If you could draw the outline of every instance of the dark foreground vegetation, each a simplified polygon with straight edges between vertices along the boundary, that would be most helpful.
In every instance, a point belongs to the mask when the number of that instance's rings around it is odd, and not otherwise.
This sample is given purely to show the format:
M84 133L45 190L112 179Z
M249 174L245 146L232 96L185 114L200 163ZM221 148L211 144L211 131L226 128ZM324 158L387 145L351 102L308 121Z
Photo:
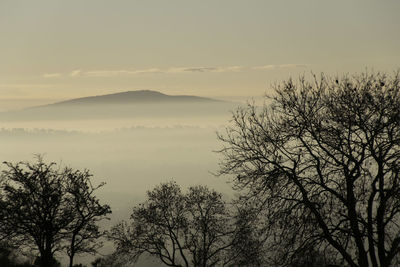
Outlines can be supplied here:
M97 222L106 218L111 211L109 206L100 204L94 193L101 185L94 187L90 181L91 174L87 170L81 171L66 167L62 168L53 163L46 164L39 155L35 163L26 162L14 163L4 162L6 168L2 171L1 182L2 188L0 205L1 213L1 221L0 228L2 240L17 248L22 252L33 249L39 252L34 264L41 266L57 266L57 262L54 257L55 252L63 251L68 255L71 267L73 266L74 255L85 253L94 253L101 244L96 240L104 234L100 231Z
M100 203L94 193L104 184L93 186L90 181L91 174L87 170L81 171L44 162L40 155L35 162L4 163L1 179L0 206L0 266L36 266L47 267L60 266L55 257L62 254L68 255L70 267L74 266L74 256L86 253L96 254L104 237L115 244L115 252L109 255L98 257L91 266L131 266L143 255L151 256L166 266L332 266L373 267L398 266L400 262L400 97L399 73L391 76L378 73L355 75L357 76L332 78L322 76L309 82L302 78L296 81L289 80L277 86L267 105L260 107L250 104L245 108L239 108L233 115L232 124L217 135L224 145L220 151L223 156L218 175L229 175L238 196L229 202L219 193L205 186L193 186L185 190L173 182L160 184L147 193L147 200L133 208L130 219L119 223L104 232L97 224L111 213L109 205ZM27 255L27 262L18 261L20 255Z

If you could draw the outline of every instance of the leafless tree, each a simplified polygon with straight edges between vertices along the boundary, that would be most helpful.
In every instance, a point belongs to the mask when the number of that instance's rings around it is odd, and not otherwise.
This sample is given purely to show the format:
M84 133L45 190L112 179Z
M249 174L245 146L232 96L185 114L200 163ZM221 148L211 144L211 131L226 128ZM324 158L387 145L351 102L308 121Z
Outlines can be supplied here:
M15 163L5 162L6 168L2 173L1 192L0 196L1 234L6 236L13 245L38 250L40 256L36 263L44 267L56 266L57 262L54 257L55 253L64 249L67 243L74 252L87 252L80 247L84 240L89 246L93 241L94 235L87 236L88 233L96 234L97 227L95 223L109 212L109 206L99 204L93 193L96 188L91 187L89 179L91 175L87 172L74 171L69 168L60 169L55 163L45 163L40 155L35 163L23 162Z
M125 257L127 261L134 261L141 255L145 253L155 256L168 266L222 266L232 261L227 251L231 247L233 230L226 205L220 194L203 186L190 187L186 194L182 193L180 187L174 182L162 184L147 193L148 200L133 209L130 223L122 222L114 227L109 236L115 243L117 247L116 251L121 257Z
M271 104L258 107L251 103L247 108L240 108L233 114L233 125L227 128L225 133L220 133L219 137L224 143L220 174L232 175L236 190L241 190L243 200L255 203L261 208L266 224L267 245L271 255L284 260L279 263L286 266L300 252L314 247L321 253L336 253L337 259L342 260L350 266L387 266L399 264L400 234L400 99L399 73L390 76L378 73L349 76L331 79L323 75L309 83L304 77L297 82L289 80L276 86L276 94L269 100Z
M256 267L269 265L267 261L265 261L264 238L265 240L263 221L259 217L259 211L254 207L257 205L249 205L249 203L240 203L240 199L234 206L235 212L232 219L234 224L235 233L231 248L228 250L234 262L231 266L237 266Z
M67 183L66 192L64 192L70 196L70 204L74 209L74 219L65 230L68 242L67 241L66 250L69 257L69 267L73 266L74 255L87 253L96 254L98 249L103 245L98 239L104 235L104 232L99 229L98 222L104 219L108 219L107 215L111 213L110 205L103 205L95 195L95 191L104 185L104 183L97 186L93 186L90 180L92 176L88 170L81 171L68 168L66 169L67 177Z

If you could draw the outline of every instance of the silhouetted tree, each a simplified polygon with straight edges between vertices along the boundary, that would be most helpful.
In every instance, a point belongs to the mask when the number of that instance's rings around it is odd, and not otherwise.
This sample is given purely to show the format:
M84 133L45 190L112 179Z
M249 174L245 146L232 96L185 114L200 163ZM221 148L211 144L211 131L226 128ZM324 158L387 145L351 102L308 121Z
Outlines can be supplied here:
M116 256L112 254L110 255L104 256L96 258L92 263L91 262L92 267L119 267L124 265L119 264L119 260L115 257Z
M98 186L94 187L91 183L90 179L92 176L87 170L83 171L68 169L66 169L67 175L67 182L66 193L71 196L70 204L74 209L74 219L66 228L70 242L66 247L69 258L69 267L73 266L74 255L86 253L95 254L102 244L98 239L104 235L104 232L99 230L98 222L107 218L106 216L112 212L108 205L101 205L94 192L105 184L103 183Z
M231 248L229 249L229 253L233 260L235 266L245 266L249 267L254 266L264 266L267 264L264 258L265 251L264 250L264 234L262 222L258 217L258 212L246 202L246 205L239 205L242 203L237 203L233 220L235 229L235 233Z
M0 243L0 266L7 266L7 267L12 265L12 263L9 257L12 252L8 245L4 243Z
M225 203L220 194L203 186L190 187L187 193L183 194L178 184L170 182L159 186L147 193L148 200L133 209L130 223L122 222L111 229L110 239L114 241L117 247L115 252L128 262L137 260L140 255L146 253L158 257L163 263L169 266L219 266L232 260L227 252L232 245L232 235L234 231L230 221L230 216Z
M29 267L33 266L31 265L26 257L20 255L20 251L18 251L18 248L12 246L7 242L2 241L4 242L0 242L0 266L3 267Z
M9 238L16 245L38 250L40 255L34 263L40 266L47 267L59 265L54 258L54 254L64 248L66 243L77 252L87 252L79 247L86 240L91 245L94 236L87 236L87 232L98 234L95 223L110 211L107 205L101 206L93 194L94 189L90 184L89 178L90 174L86 171L82 172L73 170L69 168L60 169L55 163L46 164L40 155L35 163L24 162L14 163L5 162L7 169L2 172L3 181L1 185L0 213L2 220L1 232ZM75 240L71 239L75 236Z
M299 251L296 252L296 253L291 260L291 264L288 266L293 267L339 267L343 265L337 264L336 265L336 260L329 257L329 254L325 253L321 253L320 251L316 250L313 248L306 248L306 249Z
M219 174L232 174L236 190L241 190L244 201L251 201L263 209L262 213L266 223L267 244L272 253L278 254L282 264L287 266L289 261L294 259L297 253L311 247L321 252L329 250L351 266L387 266L399 264L400 238L400 93L398 73L391 77L375 73L330 79L322 75L320 79L314 77L314 82L308 82L302 77L297 84L291 80L276 86L276 93L270 105L259 108L252 104L245 108L238 109L233 116L233 126L227 128L226 133L218 135L225 145L221 152L224 156Z

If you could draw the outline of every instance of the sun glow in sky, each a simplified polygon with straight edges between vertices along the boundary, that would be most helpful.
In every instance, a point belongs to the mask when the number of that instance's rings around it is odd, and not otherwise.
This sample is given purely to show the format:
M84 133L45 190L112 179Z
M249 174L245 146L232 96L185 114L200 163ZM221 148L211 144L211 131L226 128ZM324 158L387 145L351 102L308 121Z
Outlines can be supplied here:
M400 1L348 0L329 1L311 0L276 1L266 0L203 0L199 1L177 0L143 0L117 1L101 0L69 1L39 0L35 1L0 0L0 103L4 109L47 103L70 98L132 90L150 89L169 94L185 94L223 98L258 97L266 93L273 83L309 72L336 74L359 72L369 69L392 72L400 68Z

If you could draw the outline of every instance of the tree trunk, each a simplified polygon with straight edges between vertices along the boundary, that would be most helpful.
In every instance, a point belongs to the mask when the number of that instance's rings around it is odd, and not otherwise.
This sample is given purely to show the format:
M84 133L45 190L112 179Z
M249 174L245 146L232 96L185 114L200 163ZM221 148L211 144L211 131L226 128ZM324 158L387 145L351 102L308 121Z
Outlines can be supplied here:
M37 264L41 267L53 267L55 262L54 258L53 260L53 256L51 252L52 251L50 251L46 249L44 252L43 250L40 256L35 262L35 264Z
M53 257L52 248L52 240L53 240L52 236L48 235L45 241L45 246L41 254L40 261L40 266L43 267L51 267L55 266L55 261Z
M69 267L72 267L73 265L73 260L75 253L75 239L76 235L74 233L72 236L70 249L69 260Z
M70 253L72 254L69 256L69 267L72 267L73 265L73 263L74 253Z

